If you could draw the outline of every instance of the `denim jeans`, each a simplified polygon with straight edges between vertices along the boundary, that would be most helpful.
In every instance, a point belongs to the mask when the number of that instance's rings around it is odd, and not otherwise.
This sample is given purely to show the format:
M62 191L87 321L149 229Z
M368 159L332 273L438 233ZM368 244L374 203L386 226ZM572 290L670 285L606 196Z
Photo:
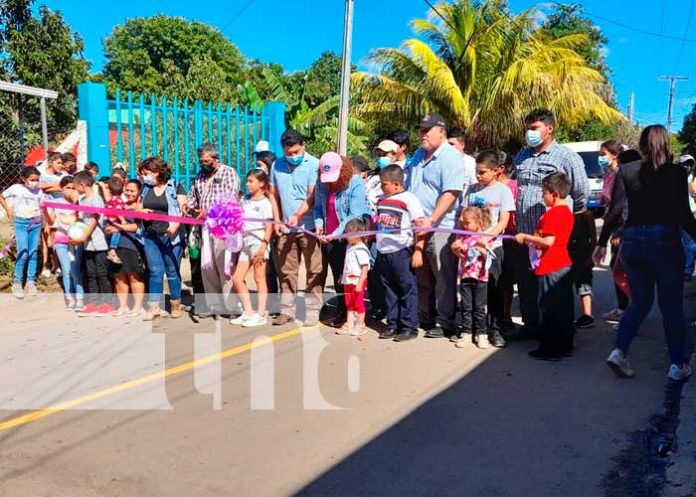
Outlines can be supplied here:
M109 239L109 249L116 249L119 247L121 236L121 232L117 232L117 233L112 234Z
M694 273L696 261L696 242L682 229L681 235L685 258L684 275L686 277L691 277Z
M144 238L145 255L149 272L149 302L159 302L162 296L164 284L164 276L166 272L169 288L170 296L172 300L181 300L181 279L179 271L179 262L181 259L181 244L172 245L172 240L166 236L147 233Z
M84 296L84 290L82 280L82 274L81 267L83 256L83 248L78 246L74 248L74 252L72 258L70 252L71 248L68 244L57 243L54 247L60 263L62 275L63 286L66 298L83 300Z
M418 289L416 277L411 265L411 258L412 252L410 248L406 248L390 254L378 253L373 271L380 276L384 294L385 308L387 312L387 327L400 332L416 332L419 324L418 299Z
M37 264L39 243L42 224L40 220L21 218L15 218L15 235L17 255L15 265L14 281L19 283L23 282L26 268L26 279L30 282L35 282L37 277Z
M658 304L662 314L664 327L671 363L681 365L685 358L686 333L683 312L683 287L684 253L679 228L660 225L627 227L623 234L620 256L626 271L631 292L630 304L619 325L615 346L627 354L631 343L641 324L652 308L657 287Z

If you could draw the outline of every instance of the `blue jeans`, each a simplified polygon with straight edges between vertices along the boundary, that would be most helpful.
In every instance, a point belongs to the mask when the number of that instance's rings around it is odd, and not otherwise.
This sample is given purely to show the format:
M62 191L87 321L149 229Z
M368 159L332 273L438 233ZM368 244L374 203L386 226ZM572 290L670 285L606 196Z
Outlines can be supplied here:
M694 273L696 262L695 255L696 257L696 242L682 229L681 234L682 242L685 256L684 277L691 277Z
M63 286L66 296L71 299L84 299L84 290L82 280L82 274L81 267L83 256L83 248L79 246L74 248L74 255L71 261L70 251L71 247L66 244L61 244L57 243L54 247L60 263L62 275Z
M119 246L120 241L121 237L121 232L117 232L110 236L109 241L109 249L117 249Z
M411 265L411 249L403 249L394 253L386 254L378 253L373 271L380 276L382 285L387 313L387 327L400 332L409 332L416 333L419 325L418 296L418 287L416 277Z
M169 288L171 300L181 300L181 280L179 266L182 254L182 249L181 244L172 245L172 241L169 237L146 233L144 240L145 255L149 272L149 302L159 302L162 296L164 283L164 276L166 272Z
M26 278L28 282L35 282L37 275L37 266L38 252L42 222L39 220L20 218L15 218L15 235L17 255L15 265L14 282L23 282L26 267Z
M671 363L681 365L685 359L686 332L683 314L683 289L684 253L679 228L660 225L627 227L623 233L620 257L626 271L631 292L630 304L619 325L615 346L627 354L634 337L643 321L651 310L657 287L658 304L662 314L664 327Z

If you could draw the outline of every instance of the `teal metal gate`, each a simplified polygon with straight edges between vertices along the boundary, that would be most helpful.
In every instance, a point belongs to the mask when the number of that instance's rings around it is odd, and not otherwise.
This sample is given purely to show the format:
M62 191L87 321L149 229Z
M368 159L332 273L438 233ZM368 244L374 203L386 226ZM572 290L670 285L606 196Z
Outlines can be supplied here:
M105 85L98 83L84 83L78 87L79 110L80 118L87 121L88 158L98 163L100 175L110 175L111 167L120 162L134 177L137 164L149 156L160 156L171 166L175 181L181 182L188 188L198 169L196 151L197 147L203 143L212 143L218 146L221 161L235 168L242 178L255 164L253 154L256 143L261 139L269 141L271 150L277 153L281 153L280 136L285 128L284 118L285 104L277 102L267 103L258 113L247 108L219 102L185 101L152 95L147 99L142 93L135 99L131 91L124 95L118 90L113 99L107 99Z

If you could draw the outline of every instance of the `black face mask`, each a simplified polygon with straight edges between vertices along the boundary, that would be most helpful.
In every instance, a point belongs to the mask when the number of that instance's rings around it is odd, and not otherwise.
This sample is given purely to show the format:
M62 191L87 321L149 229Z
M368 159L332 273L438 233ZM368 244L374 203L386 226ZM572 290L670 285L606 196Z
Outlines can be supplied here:
M202 173L206 175L209 175L214 172L214 166L210 164L200 164L200 168Z

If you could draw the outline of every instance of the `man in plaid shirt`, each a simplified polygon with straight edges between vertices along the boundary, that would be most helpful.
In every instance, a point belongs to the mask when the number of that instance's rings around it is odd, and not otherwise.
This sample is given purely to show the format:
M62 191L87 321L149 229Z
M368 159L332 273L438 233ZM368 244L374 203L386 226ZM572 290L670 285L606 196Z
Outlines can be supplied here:
M553 113L546 109L536 109L525 117L527 148L520 151L515 159L515 172L519 190L516 206L517 210L517 230L521 233L533 234L540 218L546 211L542 191L542 180L551 174L558 172L565 174L571 181L572 208L575 213L584 209L589 195L589 184L583 160L577 153L557 143L553 137L556 123ZM520 332L520 338L534 338L539 324L539 313L537 299L537 280L531 267L527 245L521 245L515 251L515 271L520 299L520 305L524 326Z
M190 215L203 219L208 210L215 202L231 198L237 199L239 194L240 181L234 169L220 162L217 147L211 144L202 144L197 150L200 166L200 171L191 185L187 199L185 210ZM225 296L229 294L231 287L231 283L224 270L225 262L225 243L208 234L210 246L212 250L213 265L210 269L201 268L201 274L206 295L206 302L208 310L214 314L221 313L225 310ZM198 315L206 315L199 312Z

